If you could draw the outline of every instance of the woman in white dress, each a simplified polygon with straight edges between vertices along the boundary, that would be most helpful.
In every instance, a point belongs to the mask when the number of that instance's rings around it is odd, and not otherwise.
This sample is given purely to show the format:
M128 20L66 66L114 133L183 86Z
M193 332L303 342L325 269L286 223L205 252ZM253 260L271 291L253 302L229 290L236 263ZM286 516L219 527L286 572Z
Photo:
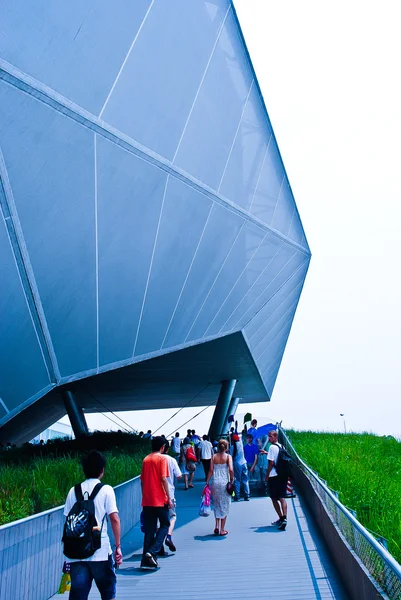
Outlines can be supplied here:
M229 532L225 529L226 521L230 508L232 496L227 491L227 484L230 480L231 484L234 479L234 475L232 457L227 452L229 446L227 440L220 440L218 443L217 453L212 458L209 473L208 473L206 485L208 485L211 478L213 477L212 494L216 524L215 525L214 534L224 536Z

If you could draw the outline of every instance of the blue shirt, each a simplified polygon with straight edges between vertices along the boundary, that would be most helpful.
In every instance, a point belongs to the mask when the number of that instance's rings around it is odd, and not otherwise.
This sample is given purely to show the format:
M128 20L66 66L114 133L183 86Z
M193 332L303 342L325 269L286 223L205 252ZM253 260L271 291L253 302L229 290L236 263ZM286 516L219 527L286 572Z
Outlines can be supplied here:
M255 444L249 445L250 444L245 444L244 449L245 458L247 463L249 464L253 464L255 458L259 453L258 445L257 447Z

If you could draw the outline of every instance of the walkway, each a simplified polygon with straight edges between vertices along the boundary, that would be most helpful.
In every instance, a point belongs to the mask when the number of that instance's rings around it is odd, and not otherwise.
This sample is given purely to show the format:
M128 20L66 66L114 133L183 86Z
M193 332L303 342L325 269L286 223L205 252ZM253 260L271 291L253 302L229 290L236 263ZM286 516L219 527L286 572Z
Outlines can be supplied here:
M138 526L131 530L123 539L124 563L118 571L117 600L126 600L134 598L188 600L219 600L226 595L235 600L250 598L261 600L314 600L327 599L348 600L310 518L306 516L302 504L298 498L288 501L289 507L288 527L284 533L269 524L275 517L269 498L252 498L250 502L233 503L227 523L229 534L225 539L212 535L214 524L213 516L206 518L197 517L203 483L197 480L194 490L184 491L180 482L177 487L178 525L173 537L178 553L159 559L160 570L154 571L139 569L143 536ZM97 590L93 588L89 600L100 600ZM55 595L54 599L63 597Z

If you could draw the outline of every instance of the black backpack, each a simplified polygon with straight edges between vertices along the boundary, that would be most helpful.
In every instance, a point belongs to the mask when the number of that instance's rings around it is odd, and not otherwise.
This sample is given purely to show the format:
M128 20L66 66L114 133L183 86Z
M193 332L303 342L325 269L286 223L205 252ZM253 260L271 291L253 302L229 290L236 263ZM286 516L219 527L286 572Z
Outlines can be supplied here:
M101 533L106 513L99 528L95 515L94 499L103 486L103 483L97 483L90 495L86 492L87 497L85 500L82 492L81 485L77 484L74 488L76 497L76 501L65 520L62 541L64 544L64 555L72 559L85 559L91 557L101 546Z
M280 446L277 444L271 444L279 447L279 452L275 466L276 471L278 476L283 479L287 479L291 475L293 460L284 447Z

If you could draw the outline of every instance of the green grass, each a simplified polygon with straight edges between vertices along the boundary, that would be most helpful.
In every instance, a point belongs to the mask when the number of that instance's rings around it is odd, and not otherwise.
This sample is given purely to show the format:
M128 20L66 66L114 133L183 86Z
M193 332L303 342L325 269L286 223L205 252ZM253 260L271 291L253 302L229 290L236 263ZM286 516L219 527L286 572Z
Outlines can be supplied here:
M14 521L64 504L67 493L72 486L84 479L80 461L82 454L91 449L99 447L106 455L107 461L103 482L115 486L136 476L140 473L143 458L149 451L150 444L144 444L134 436L119 436L116 444L116 436L94 435L91 439L90 447L82 448L82 441L63 443L59 441L41 448L28 445L14 451L3 452L0 461L0 525Z
M287 433L299 456L328 483L330 488L339 492L339 499L346 506L356 511L358 520L367 528L388 540L390 553L400 562L401 558L401 443L392 437L379 437L372 434L343 434L289 431Z

